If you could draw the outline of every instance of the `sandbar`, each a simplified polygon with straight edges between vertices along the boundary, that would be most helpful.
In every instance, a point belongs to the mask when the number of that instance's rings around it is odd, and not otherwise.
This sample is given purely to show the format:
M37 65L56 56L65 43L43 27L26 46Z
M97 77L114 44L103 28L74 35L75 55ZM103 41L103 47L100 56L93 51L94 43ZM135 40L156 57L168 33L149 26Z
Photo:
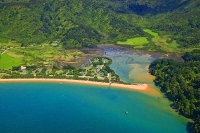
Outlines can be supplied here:
M144 91L148 89L148 84L135 84L131 85L125 84L113 83L109 84L111 83L100 82L90 81L81 80L65 79L43 79L34 78L30 79L0 79L0 82L59 82L60 84L64 83L81 84L91 85L100 86L105 86L117 88L122 88L132 90L137 90Z

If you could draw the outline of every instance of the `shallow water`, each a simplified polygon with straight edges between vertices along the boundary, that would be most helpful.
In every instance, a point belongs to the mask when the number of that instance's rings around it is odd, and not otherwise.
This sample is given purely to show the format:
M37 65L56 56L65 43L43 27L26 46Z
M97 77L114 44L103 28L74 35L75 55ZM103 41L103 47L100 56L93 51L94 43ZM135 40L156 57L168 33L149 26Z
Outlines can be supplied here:
M164 58L173 59L177 61L182 61L182 58L178 56L174 55L170 55L161 53L148 52L135 50L132 50L118 46L112 45L102 45L98 47L104 51L103 57L104 56L111 58L113 61L111 67L112 69L116 71L116 72L120 77L123 81L133 83L148 83L153 84L153 79L154 77L149 74L148 71L149 64L156 59L160 58Z
M127 49L112 48L108 47L103 47L103 46L100 48L104 50L104 56L111 58L113 61L111 65L111 67L120 77L123 81L131 83L146 83L153 84L153 79L154 77L149 74L148 71L149 64L153 61L158 58L162 58L164 56L160 55L160 56L156 54L156 55L151 54L138 51L131 51ZM175 57L174 59L176 59Z
M0 131L7 133L20 133L24 132L37 133L50 132L89 133L112 133L110 132L119 133L161 133L186 133L186 122L181 117L177 117L153 104L155 99L152 97L141 93L128 90L117 89L113 88L109 89L105 87L67 84L51 83L1 83L0 86ZM125 114L124 110L128 110L128 114Z

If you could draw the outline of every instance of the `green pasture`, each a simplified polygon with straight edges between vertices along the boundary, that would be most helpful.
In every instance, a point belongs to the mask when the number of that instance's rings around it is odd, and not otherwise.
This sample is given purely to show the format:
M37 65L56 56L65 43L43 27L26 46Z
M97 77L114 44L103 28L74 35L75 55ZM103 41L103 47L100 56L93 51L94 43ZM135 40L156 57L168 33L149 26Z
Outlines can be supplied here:
M156 41L156 40L158 37L159 36L158 33L154 32L149 29L143 29L143 31L153 36L152 41Z
M143 49L151 51L155 51L170 52L180 52L180 49L178 48L179 44L174 40L171 40L171 36L169 35L160 35L156 32L153 31L149 29L143 29L143 31L153 36L151 38L147 40L147 37L137 37L128 39L125 41L118 41L117 44L122 45L134 46L134 48L139 49Z
M149 29L143 29L143 31L155 37L159 36L158 35L158 33L154 32Z
M66 50L61 47L54 47L50 45L46 44L47 45L37 45L26 47L24 47L16 46L9 49L1 56L0 63L0 69L8 69L13 67L11 66L18 66L19 64L30 65L43 66L43 65L47 66L51 66L52 65L56 62L62 62L66 63L69 62L73 62L75 58L78 58L83 56L84 55L81 51L77 50Z
M4 50L0 49L0 54L3 53Z
M133 38L126 40L128 41L122 42L123 41L118 41L117 44L126 45L130 45L135 46L142 45L150 43L149 42L146 37L135 37L137 38Z
M0 47L6 48L13 47L19 47L21 45L19 43L8 41L10 42L2 42L1 40L0 45Z
M21 63L21 59L19 58L12 57L5 53L2 55L0 55L0 69L10 69L14 66L19 66Z
M152 47L156 48L160 48L161 51L170 52L179 52L178 46L180 45L178 44L177 44L175 40L169 42L168 40L171 40L170 35L164 35L162 36L157 33L152 31L149 29L144 29L143 31L153 36L153 39L152 37L151 41L154 46Z

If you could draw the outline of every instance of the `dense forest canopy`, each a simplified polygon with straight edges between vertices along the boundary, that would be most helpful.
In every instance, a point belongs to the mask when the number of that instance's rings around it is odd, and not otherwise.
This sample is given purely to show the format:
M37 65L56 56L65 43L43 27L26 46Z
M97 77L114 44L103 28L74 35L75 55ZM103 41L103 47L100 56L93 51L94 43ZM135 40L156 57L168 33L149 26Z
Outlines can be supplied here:
M195 51L184 53L183 58L185 62L177 62L173 60L165 59L160 59L156 60L150 65L149 70L151 74L156 76L156 78L154 81L156 85L160 87L162 92L164 92L169 99L173 101L172 107L176 109L180 113L185 116L193 119L194 123L190 125L191 131L191 132L198 133L200 132L200 57L200 50L193 50Z
M49 0L42 3L37 1L34 3L29 2L29 4L22 2L23 3L18 2L10 5L4 4L1 5L0 32L1 41L9 41L7 40L15 41L28 45L33 43L36 44L58 40L66 47L71 48L79 48L85 46L92 46L97 44L108 43L113 43L120 39L136 36L140 36L144 34L140 27L138 27L126 21L128 18L128 16L121 17L110 11L99 7L93 6L87 1L81 1L77 0L69 1L59 1Z
M59 40L60 43L66 48L73 48L90 47L104 43L113 43L135 37L148 36L143 30L144 28L148 28L161 34L164 34L171 37L171 41L176 40L180 47L181 48L190 48L192 47L197 48L200 44L199 27L200 29L200 7L200 1L198 0L142 0L0 0L0 42L7 42L12 41L20 43L24 45L34 44L49 43Z

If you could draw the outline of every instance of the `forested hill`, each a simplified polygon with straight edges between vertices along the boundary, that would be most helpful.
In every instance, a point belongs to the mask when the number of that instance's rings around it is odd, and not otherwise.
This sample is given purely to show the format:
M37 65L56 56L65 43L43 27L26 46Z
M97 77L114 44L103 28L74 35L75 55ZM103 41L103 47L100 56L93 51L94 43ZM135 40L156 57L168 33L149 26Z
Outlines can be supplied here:
M194 123L190 124L189 123L190 131L193 133L200 133L200 50L193 50L195 51L185 53L182 58L186 61L184 62L177 62L173 60L165 59L159 59L150 64L149 69L149 70L151 74L156 76L156 78L154 81L156 85L160 87L162 92L165 93L168 98L173 101L172 107L176 109L179 113L185 116L194 120Z
M200 45L200 35L199 37L200 31L200 1L198 0L189 0L186 5L182 6L171 12L168 12L156 15L151 18L154 23L154 24L151 25L151 28L155 30L163 31L166 33L171 33L173 34L172 39L177 40L177 41L181 46L182 47L188 48L195 47L199 47Z
M159 14L165 12L176 10L177 8L182 7L188 4L189 2L189 0L110 0L113 2L108 2L110 7L114 10L120 12L121 12L125 13L130 12L128 13L133 12L140 15L151 14ZM116 4L117 3L119 4Z
M48 0L44 1L40 0L30 1L32 2L3 2L0 7L0 36L1 40L5 41L10 40L19 42L23 44L23 45L36 44L47 42L59 41L66 48L74 48L89 47L93 46L97 44L108 43L113 43L123 39L132 37L137 36L141 36L145 34L140 27L136 26L132 21L127 20L134 20L135 15L121 15L114 12L108 9L101 7L99 1L83 0Z
M0 0L0 42L7 42L12 41L20 43L22 46L31 44L50 43L57 41L66 48L71 48L92 47L98 44L107 43L113 43L135 37L140 37L145 36L149 38L153 38L153 36L143 31L143 29L150 29L168 37L168 41L176 40L180 47L199 47L199 42L200 38L199 34L200 22L200 10L199 6L200 4L199 0L143 0Z

